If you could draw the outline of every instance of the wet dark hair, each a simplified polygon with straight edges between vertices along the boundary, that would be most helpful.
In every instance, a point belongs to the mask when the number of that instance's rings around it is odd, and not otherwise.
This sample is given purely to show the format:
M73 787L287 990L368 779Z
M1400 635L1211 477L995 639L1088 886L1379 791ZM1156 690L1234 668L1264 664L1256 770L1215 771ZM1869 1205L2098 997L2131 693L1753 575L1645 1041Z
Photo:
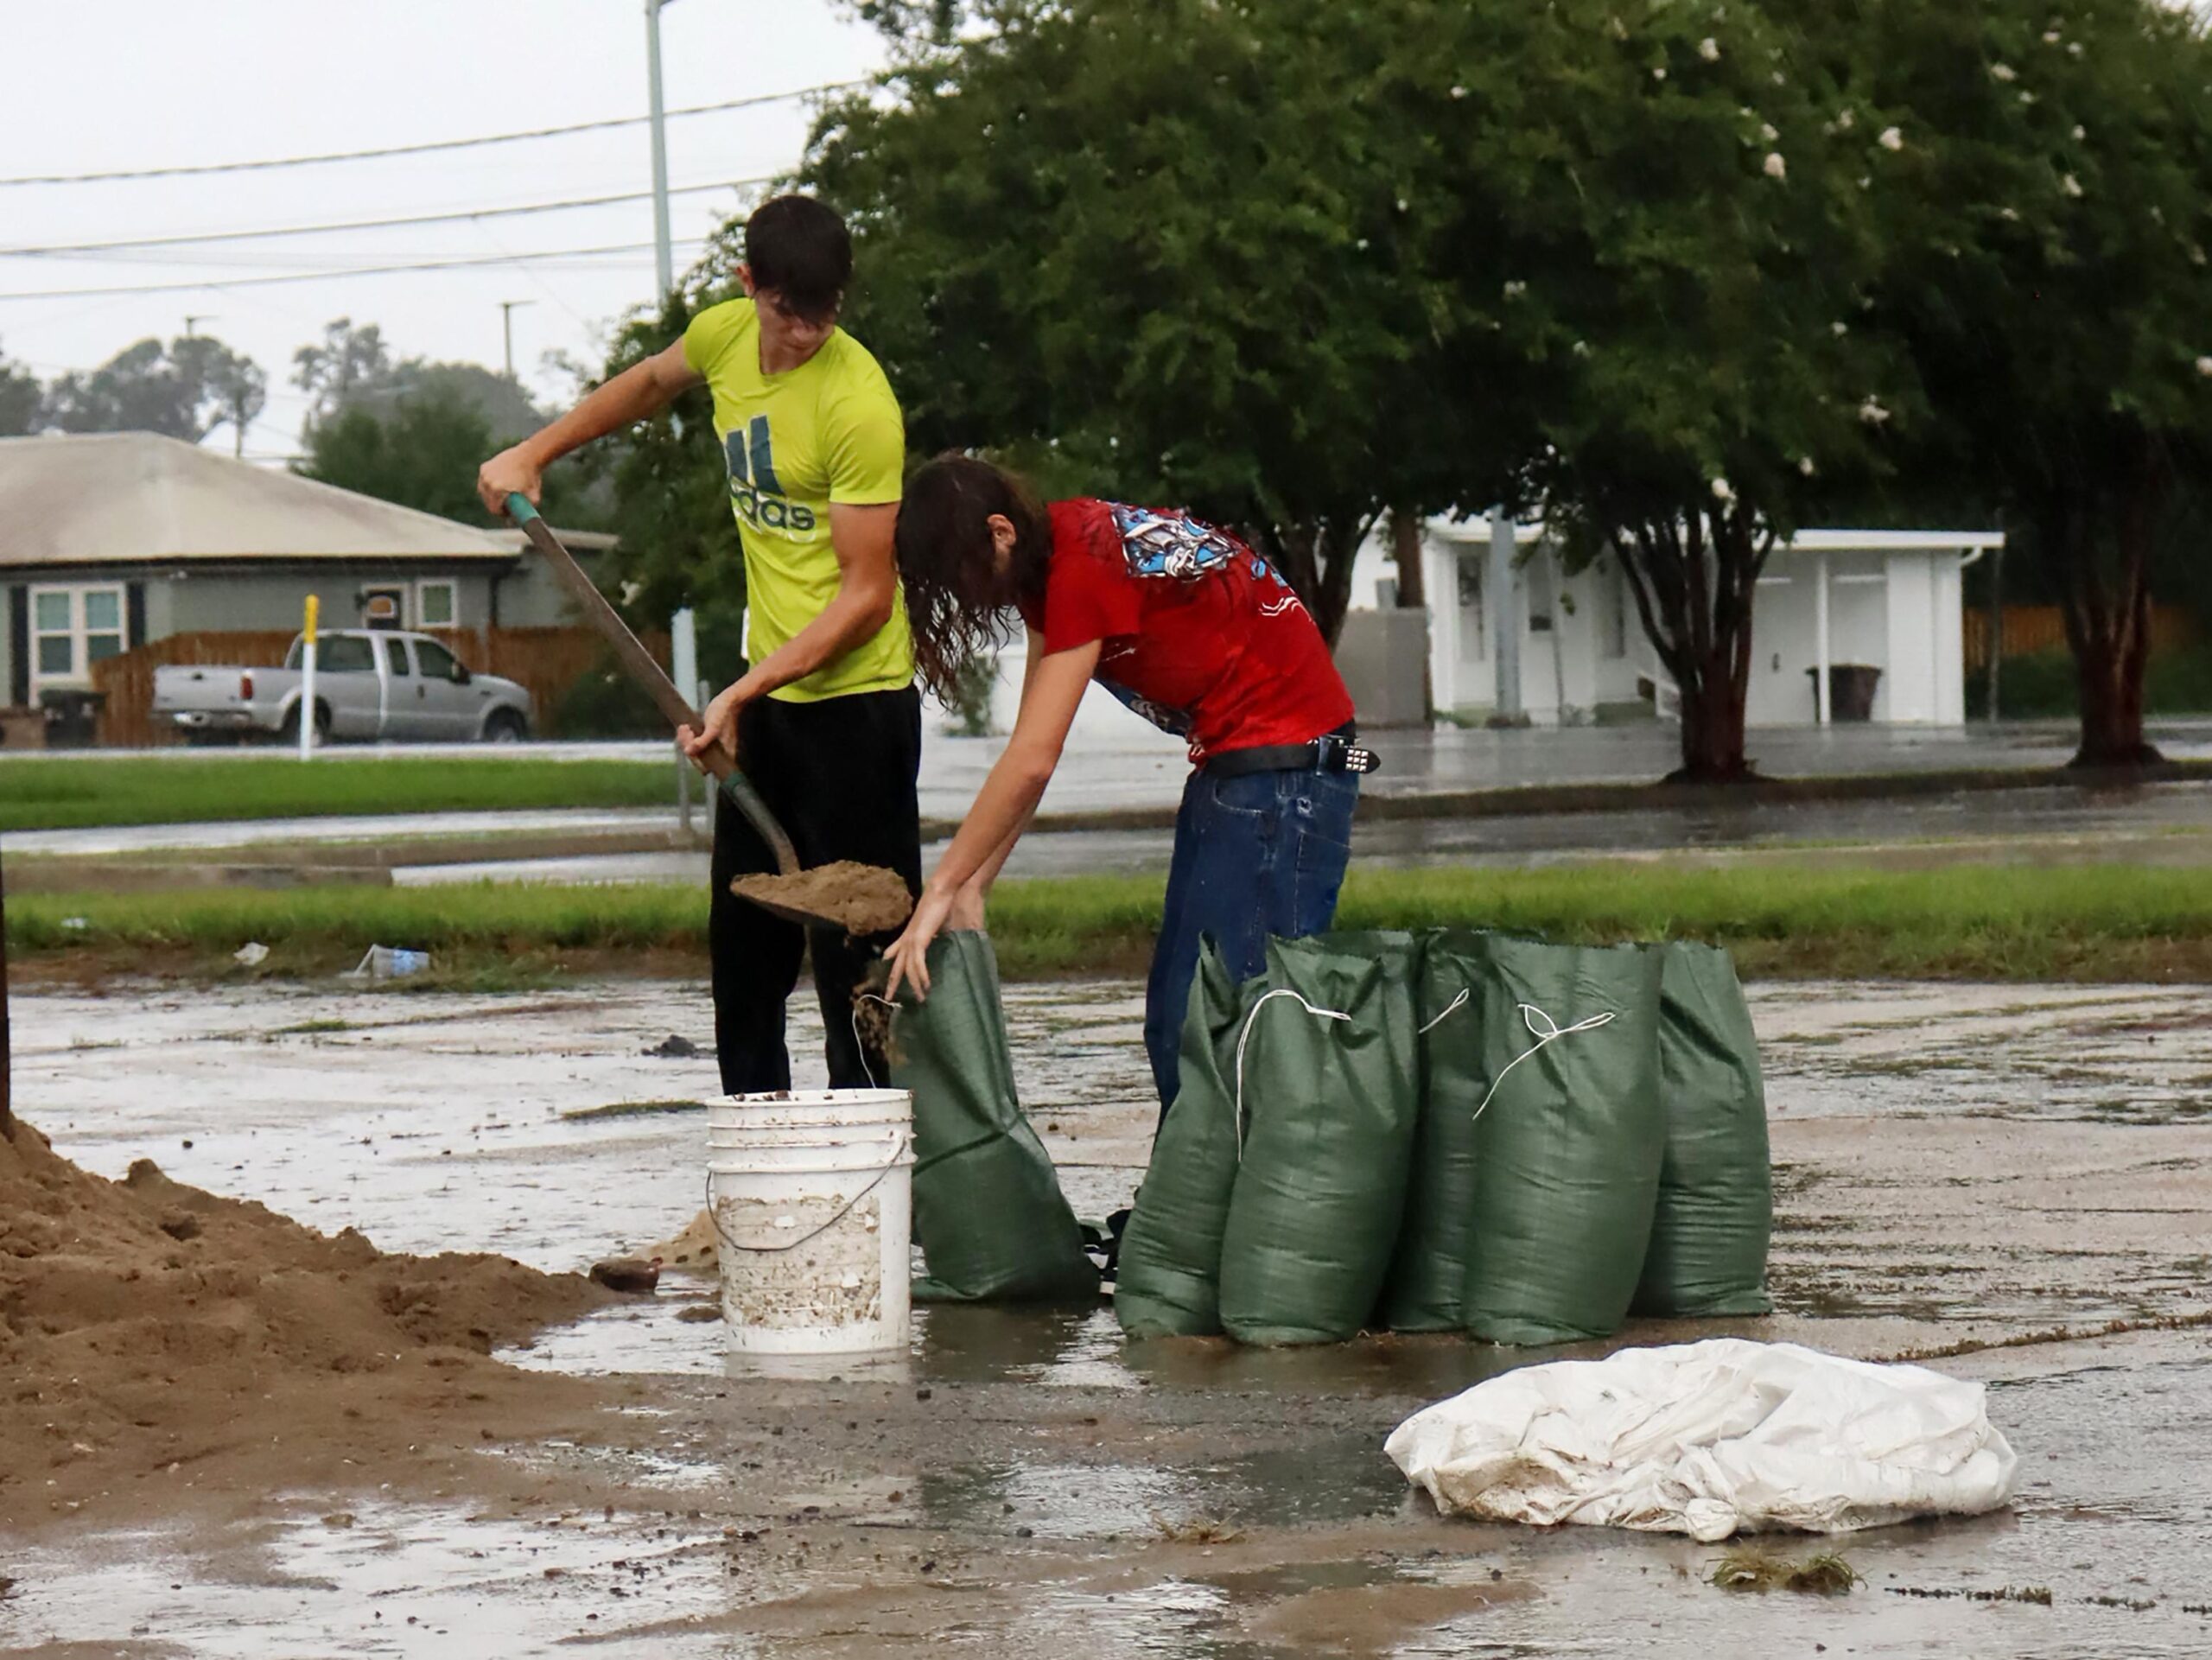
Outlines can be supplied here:
M1009 642L1015 628L1008 612L1019 600L1041 594L1052 544L1049 515L1023 480L990 462L950 451L918 467L906 485L895 530L895 550L918 674L925 687L947 704L958 701L960 669L970 658ZM1016 537L1010 569L1002 578L996 570L988 518L1003 514L1014 526Z
M765 201L746 221L745 255L755 290L773 290L786 308L807 321L819 323L836 315L853 270L852 246L844 222L834 210L810 197L786 194Z

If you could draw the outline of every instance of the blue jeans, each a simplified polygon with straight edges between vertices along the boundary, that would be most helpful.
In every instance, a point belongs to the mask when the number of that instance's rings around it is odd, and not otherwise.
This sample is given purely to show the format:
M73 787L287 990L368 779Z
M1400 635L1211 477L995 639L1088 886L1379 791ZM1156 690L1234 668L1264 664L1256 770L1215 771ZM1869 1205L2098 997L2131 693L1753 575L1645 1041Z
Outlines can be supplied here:
M1164 1111L1176 1096L1179 1077L1179 1042L1203 936L1214 939L1230 970L1240 982L1262 970L1268 937L1294 938L1324 931L1332 925L1350 853L1350 834L1359 792L1357 774L1298 768L1217 778L1201 767L1189 778L1180 806L1161 924L1147 984L1144 1040Z

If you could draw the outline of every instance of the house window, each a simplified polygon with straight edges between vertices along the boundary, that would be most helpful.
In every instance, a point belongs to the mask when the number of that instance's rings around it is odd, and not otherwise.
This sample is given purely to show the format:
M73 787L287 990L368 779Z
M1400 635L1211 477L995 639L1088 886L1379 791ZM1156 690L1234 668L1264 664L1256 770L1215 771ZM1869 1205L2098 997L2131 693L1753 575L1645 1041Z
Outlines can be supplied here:
M121 654L125 646L124 590L120 585L78 587L35 587L31 590L33 691L49 686L88 686L92 664Z
M423 580L417 584L417 626L427 629L457 626L457 601L456 584L451 580Z

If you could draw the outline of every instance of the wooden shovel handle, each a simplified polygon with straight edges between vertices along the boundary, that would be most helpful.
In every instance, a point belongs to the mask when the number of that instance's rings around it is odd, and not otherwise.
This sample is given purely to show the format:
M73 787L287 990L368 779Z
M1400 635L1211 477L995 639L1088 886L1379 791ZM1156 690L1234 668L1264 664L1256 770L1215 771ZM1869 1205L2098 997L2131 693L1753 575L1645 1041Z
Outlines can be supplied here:
M647 693L670 726L699 728L701 717L524 495L513 492L505 499L506 511L547 562L583 615L612 647L626 673ZM705 755L706 770L769 845L781 875L796 875L801 868L791 842L742 772L727 746L719 743Z

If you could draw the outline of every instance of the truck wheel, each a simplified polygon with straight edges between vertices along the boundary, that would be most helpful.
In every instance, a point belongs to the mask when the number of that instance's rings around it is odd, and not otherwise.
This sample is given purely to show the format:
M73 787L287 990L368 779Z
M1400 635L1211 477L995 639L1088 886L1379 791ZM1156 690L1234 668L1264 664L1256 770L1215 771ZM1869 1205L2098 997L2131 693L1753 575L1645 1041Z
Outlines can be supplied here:
M487 718L483 733L483 741L493 743L512 743L524 741L528 735L526 723L521 716L510 709L494 710Z
M330 739L332 718L328 706L318 699L315 711L316 740L319 744L327 743ZM296 745L299 738L299 708L296 702L286 715L277 735L283 742Z

